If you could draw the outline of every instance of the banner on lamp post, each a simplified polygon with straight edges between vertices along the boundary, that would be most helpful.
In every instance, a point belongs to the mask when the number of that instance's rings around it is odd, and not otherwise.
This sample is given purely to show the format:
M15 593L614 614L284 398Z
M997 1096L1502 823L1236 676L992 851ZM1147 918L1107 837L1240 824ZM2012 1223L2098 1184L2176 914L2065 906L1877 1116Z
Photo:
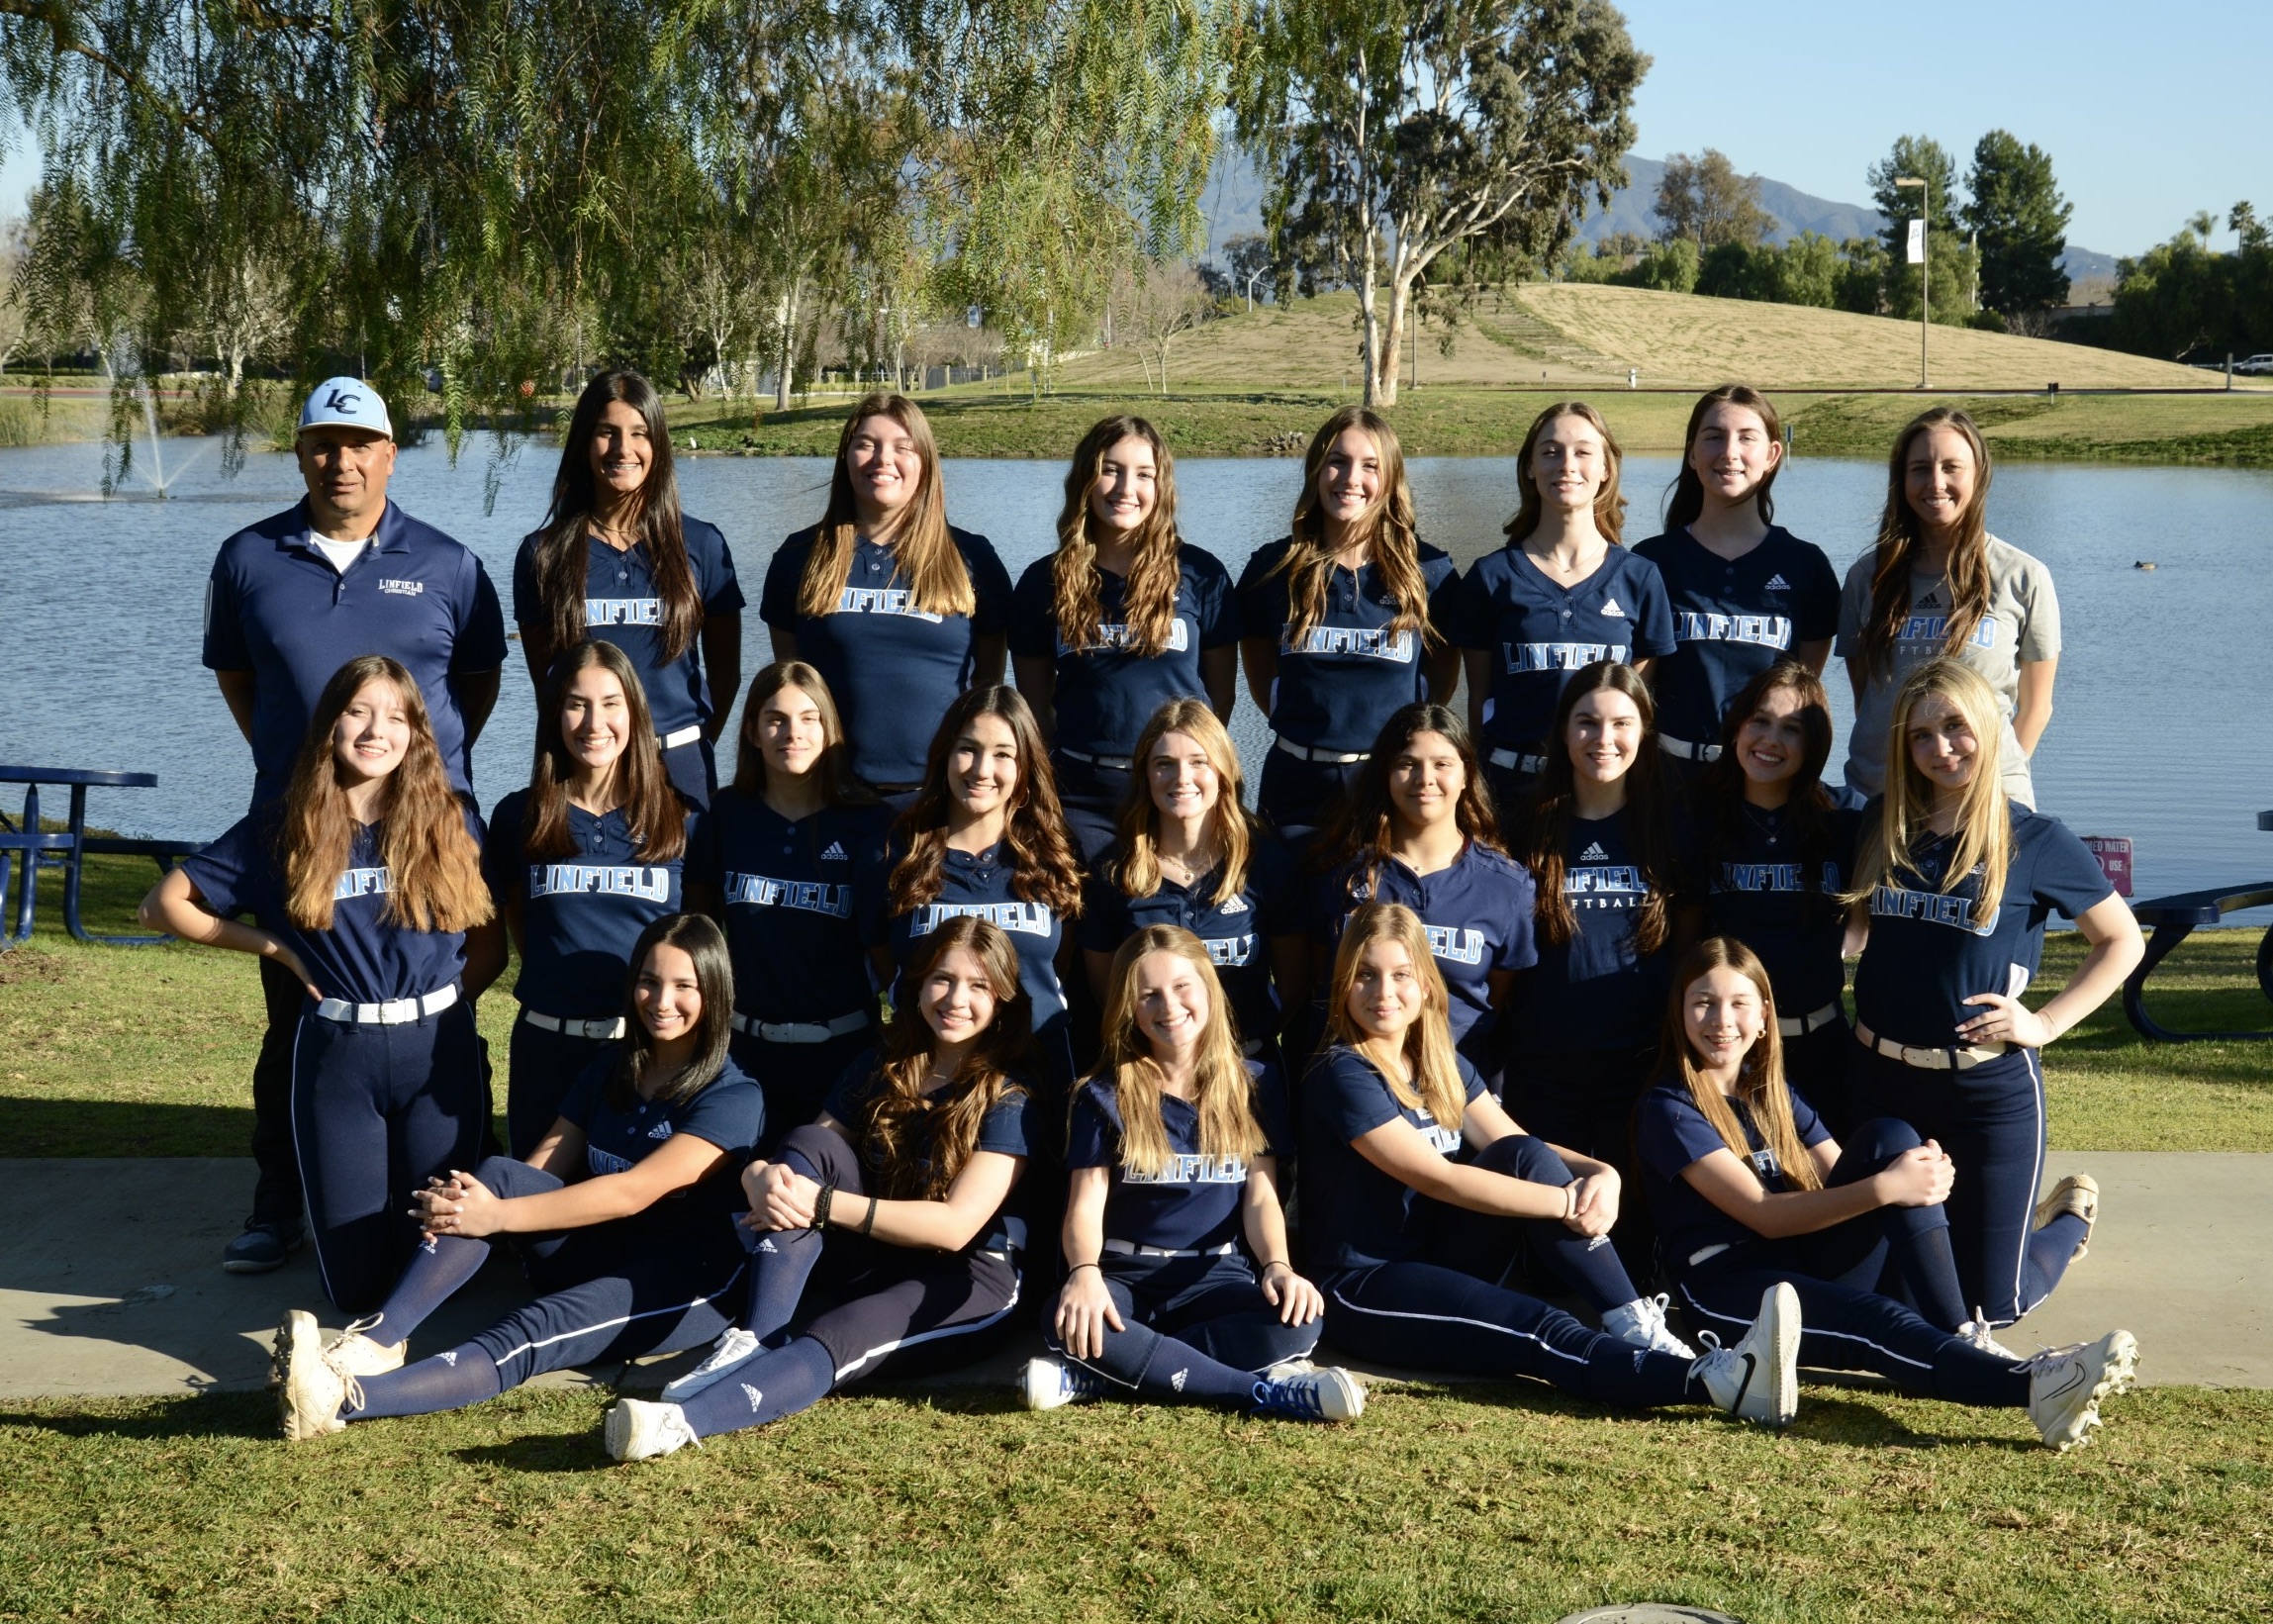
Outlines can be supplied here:
M1926 261L1926 222L1922 219L1909 221L1907 242L1907 263L1923 265Z

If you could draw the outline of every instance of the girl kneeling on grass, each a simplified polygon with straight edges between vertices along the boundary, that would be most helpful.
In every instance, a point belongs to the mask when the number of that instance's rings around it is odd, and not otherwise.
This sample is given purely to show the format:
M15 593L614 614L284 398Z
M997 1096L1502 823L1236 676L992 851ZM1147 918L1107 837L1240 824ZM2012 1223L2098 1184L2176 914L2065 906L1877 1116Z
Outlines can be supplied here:
M1984 1407L2026 1407L2046 1444L2062 1451L2088 1439L2102 1396L2130 1385L2137 1349L2128 1330L2021 1360L1997 1345L1984 1324L1966 1321L1943 1204L1955 1172L1943 1149L1902 1121L1879 1117L1856 1124L1844 1150L1784 1079L1772 987L1759 959L1740 941L1713 936L1685 955L1666 1013L1664 1045L1669 1075L1642 1100L1637 1119L1638 1152L1690 1323L1737 1329L1759 1291L1785 1282L1798 1296L1805 1325L1800 1351L1810 1364L1874 1371L1905 1391ZM1874 1290L1891 1255L1918 1310Z
M1419 918L1401 905L1368 904L1350 917L1336 957L1328 1018L1331 1041L1306 1078L1302 1205L1311 1255L1323 1273L1328 1337L1337 1348L1365 1359L1488 1377L1535 1376L1578 1396L1625 1407L1707 1402L1746 1419L1781 1425L1795 1414L1799 1307L1788 1288L1772 1284L1760 1296L1758 1318L1735 1346L1694 1357L1662 1325L1662 1300L1640 1299L1613 1248L1599 1243L1618 1216L1619 1181L1614 1168L1525 1135L1453 1049L1446 1014L1447 994ZM1615 1332L1597 1332L1544 1301L1496 1284L1527 1245L1561 1281L1595 1304Z
M295 1441L341 1429L346 1421L453 1409L485 1400L545 1371L694 1347L718 1334L746 1264L729 1217L739 1204L732 1173L751 1155L763 1125L763 1094L726 1057L732 975L723 937L711 920L683 912L656 920L643 931L630 958L627 1038L579 1074L550 1128L526 1162L489 1157L471 1174L453 1171L415 1195L426 1240L381 1308L325 1349L313 1314L294 1309L283 1320L274 1345L284 1436ZM515 1236L528 1275L543 1295L462 1346L401 1369L406 1337L483 1267L496 1236Z
M911 995L887 1032L885 1048L846 1071L815 1123L793 1129L775 1160L752 1162L742 1177L754 1246L748 1309L695 1371L665 1386L661 1402L624 1398L606 1417L606 1449L619 1462L669 1454L690 1441L760 1424L808 1408L844 1382L956 1368L991 1352L1017 1301L1025 1224L1006 1207L1027 1159L1026 1086L1017 1075L1030 1046L1030 1003L1020 986L1016 949L997 925L963 915L924 938L904 984Z
M1276 1065L1246 1063L1205 944L1181 926L1152 925L1127 938L1111 961L1099 1069L1074 1096L1067 1160L1071 1184L1062 1241L1070 1272L1046 1327L1055 1357L1030 1360L1019 1385L1027 1407L1045 1409L1107 1392L1244 1406L1300 1419L1349 1421L1363 1410L1364 1390L1345 1370L1278 1369L1310 1353L1318 1338L1322 1303L1317 1288L1292 1270L1277 1184L1279 1158L1289 1139L1284 1093Z

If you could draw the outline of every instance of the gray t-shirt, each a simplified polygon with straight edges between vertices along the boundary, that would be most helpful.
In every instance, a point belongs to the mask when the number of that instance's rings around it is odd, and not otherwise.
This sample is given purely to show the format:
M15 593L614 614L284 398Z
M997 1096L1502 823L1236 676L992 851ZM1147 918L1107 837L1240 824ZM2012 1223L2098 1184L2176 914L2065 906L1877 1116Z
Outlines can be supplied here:
M2059 609L2051 575L2044 563L1991 535L1986 538L1989 608L1957 656L1988 681L2004 701L2003 782L2007 795L2034 810L2036 804L2029 764L2013 732L2012 719L2018 709L2019 665L2055 658L2060 650ZM1868 796L1883 793L1892 700L1911 669L1943 652L1949 604L1944 579L1912 570L1913 606L1893 644L1890 674L1869 676L1858 699L1846 771L1847 784ZM1862 625L1869 617L1875 548L1855 559L1845 580L1835 652L1848 660L1858 659Z

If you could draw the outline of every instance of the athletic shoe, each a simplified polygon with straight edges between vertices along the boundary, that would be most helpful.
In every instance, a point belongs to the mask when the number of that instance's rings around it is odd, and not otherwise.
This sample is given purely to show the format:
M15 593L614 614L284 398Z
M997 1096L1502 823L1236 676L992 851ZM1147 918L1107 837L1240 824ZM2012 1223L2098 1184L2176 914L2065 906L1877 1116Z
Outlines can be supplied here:
M223 1271L235 1274L264 1274L282 1267L292 1253L300 1249L305 1240L305 1228L300 1220L266 1222L251 1220L225 1248L222 1261Z
M679 1404L709 1387L762 1351L761 1342L753 1333L739 1326L731 1326L717 1338L712 1349L695 1369L665 1385L660 1397L667 1404Z
M1796 1414L1798 1400L1797 1360L1802 1331L1799 1299L1788 1283L1778 1283L1763 1293L1757 1318L1734 1348L1723 1348L1710 1330L1699 1333L1710 1350L1694 1362L1689 1373L1701 1381L1714 1403L1737 1418L1767 1425L1786 1425Z
M342 1375L360 1378L386 1374L401 1368L405 1362L406 1344L400 1341L392 1345L379 1343L365 1333L380 1323L380 1316L374 1315L349 1324L326 1352L326 1360Z
M1256 1412L1294 1419L1345 1422L1358 1418L1364 1411L1365 1388L1351 1373L1341 1367L1325 1367L1292 1376L1282 1381L1258 1381L1254 1392Z
M2040 1230L2060 1215L2072 1213L2083 1221L2086 1233L2071 1255L2071 1263L2083 1259L2087 1253L2099 1206L2100 1191L2096 1181L2087 1174L2072 1174L2062 1178L2036 1209L2033 1228Z
M2139 1351L2131 1334L2119 1328L2093 1343L2046 1350L2028 1362L2031 1379L2029 1414L2046 1445L2062 1452L2089 1440L2089 1430L2101 1424L2098 1406L2102 1397L2132 1387Z
M1667 1324L1665 1309L1670 1296L1661 1293L1654 1297L1644 1296L1604 1312L1601 1325L1605 1333L1631 1346L1687 1359L1697 1358L1695 1351L1671 1332Z
M291 1309L280 1322L273 1346L273 1366L277 1377L280 1425L285 1440L295 1442L345 1430L339 1411L351 1399L360 1407L360 1382L332 1366L323 1345L322 1332L312 1312Z
M1958 1338L1981 1352L2015 1364L2022 1363L2023 1358L1994 1339L1991 1325L1982 1309L1976 1305L1973 1318L1960 1325L1955 1333Z
M1315 1372L1318 1368L1312 1360L1306 1357L1296 1357L1281 1361L1267 1368L1260 1373L1260 1379L1266 1382L1281 1382Z
M636 1461L672 1454L688 1443L702 1447L678 1403L621 1398L607 1413L604 1420L604 1443L610 1457L618 1462Z
M1030 1359L1021 1370L1017 1383L1018 1393L1025 1408L1037 1411L1051 1410L1067 1404L1092 1399L1103 1394L1103 1384L1095 1374L1070 1360L1044 1356Z

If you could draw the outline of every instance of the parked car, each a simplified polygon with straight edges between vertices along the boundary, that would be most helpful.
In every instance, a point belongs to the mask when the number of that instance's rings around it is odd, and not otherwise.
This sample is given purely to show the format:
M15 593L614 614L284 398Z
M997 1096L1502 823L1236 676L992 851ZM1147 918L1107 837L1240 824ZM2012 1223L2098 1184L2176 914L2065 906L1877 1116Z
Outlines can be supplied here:
M2237 374L2252 375L2262 375L2273 374L2273 352L2262 352L2234 362L2232 370Z

